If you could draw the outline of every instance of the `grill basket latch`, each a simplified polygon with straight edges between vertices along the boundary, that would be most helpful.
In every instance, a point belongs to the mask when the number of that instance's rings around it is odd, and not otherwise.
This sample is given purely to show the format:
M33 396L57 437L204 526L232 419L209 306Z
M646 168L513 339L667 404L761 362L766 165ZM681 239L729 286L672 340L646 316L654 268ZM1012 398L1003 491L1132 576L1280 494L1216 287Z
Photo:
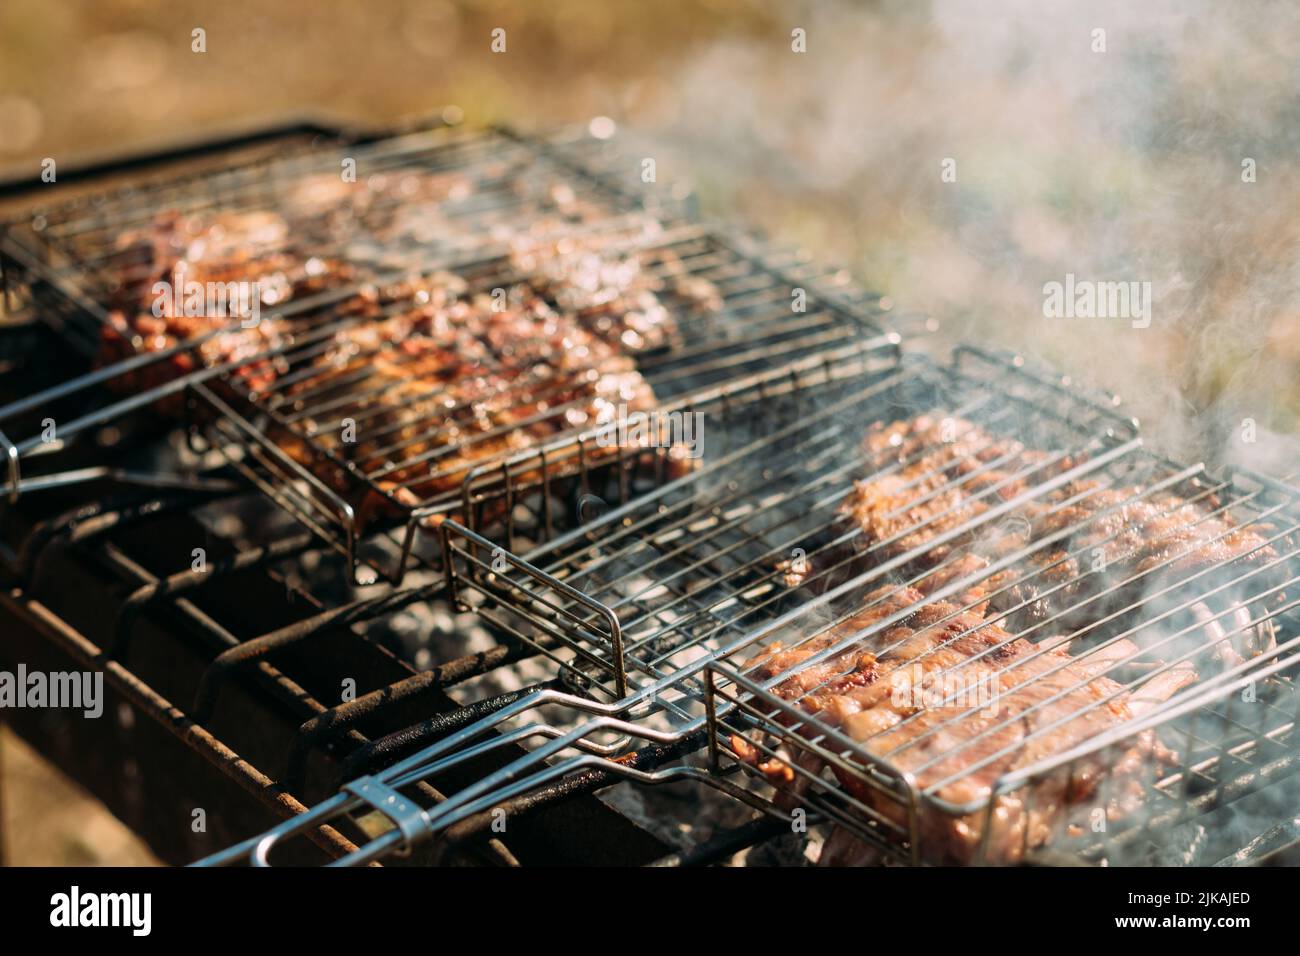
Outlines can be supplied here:
M346 784L342 789L360 798L391 821L403 836L403 844L400 853L408 853L411 845L429 833L431 828L426 810L402 795L395 789L373 776L364 776Z

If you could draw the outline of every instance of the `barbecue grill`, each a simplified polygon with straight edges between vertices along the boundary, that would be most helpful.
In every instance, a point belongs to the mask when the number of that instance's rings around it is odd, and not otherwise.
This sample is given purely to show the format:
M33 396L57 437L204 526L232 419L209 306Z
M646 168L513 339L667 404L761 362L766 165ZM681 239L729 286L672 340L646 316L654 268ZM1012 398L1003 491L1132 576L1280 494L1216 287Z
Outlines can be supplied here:
M150 222L164 210L278 208L300 179L338 169L341 156L382 181L412 170L456 178L466 192L428 205L452 223L450 242L430 244L425 236L375 235L368 220L379 203L367 204L365 216L338 235L294 234L294 242L314 256L345 260L359 270L356 284L285 304L275 318L302 321L291 342L257 356L260 361L282 361L288 370L272 388L256 391L236 373L252 364L244 358L180 376L89 411L82 410L58 429L66 438L177 394L184 394L194 450L211 448L299 520L339 550L370 581L377 572L400 584L422 529L443 515L456 514L470 527L482 529L485 513L507 516L509 534L524 522L550 533L558 496L595 486L592 463L600 461L597 429L566 427L562 402L511 427L555 425L558 438L519 454L479 453L475 445L499 437L500 429L440 449L477 459L459 487L399 502L380 478L428 467L422 482L459 479L434 452L417 450L420 438L438 437L439 427L419 425L427 411L413 410L384 423L378 437L389 440L383 463L365 469L344 458L338 429L343 421L366 422L371 394L361 382L311 379L312 363L339 332L358 325L361 317L341 309L357 286L399 281L414 268L450 270L468 280L470 291L498 289L516 279L493 229L555 214L549 191L564 176L577 179L587 234L642 252L652 271L709 282L721 298L722 310L681 322L681 341L643 356L639 368L668 412L680 411L694 390L839 347L894 348L897 338L872 321L877 300L844 286L844 276L787 258L760 257L749 241L679 221L671 204L637 199L600 169L601 153L582 161L574 141L534 141L501 131L473 134L440 128L232 168L220 175L162 183L40 210L12 228L4 245L8 274L26 282L41 313L55 316L61 334L90 354L102 340L110 289L123 284L121 254L107 238L126 224ZM11 432L13 416L83 400L87 392L200 346L208 333L153 354L136 354L0 410L0 427ZM372 534L368 554L359 545L363 522L355 507L320 477L321 466L337 470L349 482L369 488L408 517L397 533ZM665 455L624 453L619 447L613 469L620 498L663 479ZM10 498L22 494L26 458L44 451L40 434L14 440L0 434L8 458ZM630 218L648 210L670 225L649 235L628 235ZM308 465L282 450L285 435L307 450ZM792 290L808 295L807 307L791 310ZM421 560L436 563L437 549L427 546ZM413 428L421 435L398 438Z
M2 246L7 299L44 321L11 328L0 441L9 456L1 553L13 588L2 599L13 639L4 660L52 670L103 668L113 696L100 723L16 711L13 724L173 861L274 862L701 863L724 859L805 823L847 834L880 858L923 864L940 854L928 836L935 819L973 820L985 860L998 807L1153 736L1177 754L1142 781L1141 812L1063 823L1045 844L1022 839L1019 860L1247 862L1288 839L1280 804L1293 768L1297 491L1268 476L1178 464L1151 451L1115 397L1091 394L1022 360L963 347L948 364L916 355L921 326L832 271L719 226L699 226L676 200L647 195L625 156L590 136L411 128L372 136L302 128L241 145L259 154L238 162L222 144L199 175L141 177L125 191L43 206L9 225ZM900 588L933 572L918 562L934 544L1014 530L1019 504L1047 503L1075 477L1148 496L1163 490L1265 532L1277 556L1260 569L1227 562L1170 581L1145 568L1135 598L1118 586L1077 603L1106 603L1106 620L1079 629L1085 659L1130 639L1178 649L1171 660L1108 659L1124 694L1142 690L1167 669L1248 635L1257 652L1211 673L1119 730L1005 775L979 805L956 805L892 759L821 721L750 664L772 641L817 647L815 659L881 635L890 621L817 646L882 584ZM364 467L342 453L333 426L366 413L365 396L343 384L294 391L323 342L359 320L343 307L355 290L435 268L463 276L471 289L492 290L516 278L499 227L561 217L580 235L634 250L656 275L705 281L720 307L679 318L679 338L635 357L662 413L705 416L704 458L683 473L662 447L605 449L598 429L576 426L515 452L483 455L446 490L398 503L381 480L415 460ZM293 242L355 268L351 284L285 303L276 313L297 323L292 341L274 351L284 378L257 388L239 374L250 359L204 367L122 395L121 381L201 346L190 340L158 353L138 348L70 380L98 351L123 264L108 237L171 209L286 209L303 177L335 171L349 158L380 177L362 211L344 224L307 215ZM858 547L837 509L864 466L863 429L923 413L973 423L1048 455L1020 471L1026 490L1006 500L986 490L989 507L918 548ZM684 847L621 811L615 783L695 784L701 825ZM408 174L437 176L442 190L416 201L447 228L435 238L393 223L392 182ZM955 576L929 597L957 599L1001 568L1027 580L1026 560L1054 542L1032 538L992 567ZM364 520L333 478L402 505L397 515ZM439 638L412 655L399 622L415 612ZM1048 654L1062 611L1027 634ZM158 406L183 398L181 427Z
M1136 422L1123 417L1114 398L1090 396L1009 360L964 347L948 368L917 358L874 374L827 376L810 390L767 399L763 421L731 433L699 472L666 485L519 558L454 521L442 525L448 590L495 629L553 659L564 686L542 688L376 774L359 776L313 810L209 860L266 862L290 837L357 811L379 811L390 828L341 862L366 863L438 835L454 837L528 798L598 774L652 785L691 779L765 811L788 829L797 811L851 833L880 857L927 863L939 855L922 823L934 814L972 822L981 861L993 834L994 810L1011 796L1031 802L1043 780L1071 780L1099 754L1102 767L1151 731L1177 748L1177 759L1143 779L1142 812L1066 821L1046 849L1023 838L1018 857L1143 862L1240 860L1244 824L1290 814L1274 785L1294 772L1296 609L1296 490L1263 476L1179 465L1144 448ZM1039 500L1081 475L1144 497L1168 489L1243 524L1265 525L1278 557L1257 568L1217 565L1167 581L1159 576L1179 554L1070 605L1028 629L1046 653L1059 621L1123 592L1125 602L1073 636L1095 638L1092 654L1134 638L1146 648L1177 648L1160 664L1128 675L1137 655L1110 660L1105 669L1123 678L1116 693L1135 693L1170 669L1248 631L1264 642L1260 652L1179 692L1144 717L998 778L990 794L974 805L954 805L895 764L771 690L782 677L759 681L747 661L774 638L794 646L813 641L856 611L875 585L915 583L932 571L915 569L922 551L1005 524L1022 499ZM861 434L868 422L925 413L958 417L1051 451L1021 495L1005 500L989 489L994 506L910 551L892 554L878 542L864 553L845 548L861 531L847 528L835 512L862 463ZM545 739L528 755L433 807L401 798L400 791L517 741ZM945 583L930 599L959 595L1000 568L1023 569L1028 556L1050 550L1053 539L1031 539L996 564ZM818 650L814 662L884 632L900 612ZM787 786L774 792L771 777L735 751L737 746L777 762ZM558 703L577 719L513 721ZM807 563L798 583L787 582L791 558ZM1193 835L1181 849L1168 839L1180 826ZM1019 570L1008 590L1043 571ZM1131 598L1133 577L1151 583ZM1184 613L1197 604L1205 609L1188 624ZM1231 603L1205 605L1231 592Z
M444 586L432 573L444 553L435 536L418 534L426 515L447 513L518 548L531 547L669 479L658 450L600 458L591 431L481 465L453 495L395 526L357 528L329 507L314 473L284 456L265 429L294 425L272 399L233 388L231 369L208 369L126 397L104 386L168 357L142 352L69 380L95 351L105 315L104 231L177 204L261 202L269 169L332 167L341 152L470 169L487 154L517 156L520 176L562 173L586 197L609 202L612 223L631 209L616 190L603 187L613 155L588 137L529 139L500 131L409 130L385 138L297 128L256 138L254 159L236 164L224 144L182 157L206 167L200 176L145 174L146 160L110 166L127 170L132 186L26 212L4 237L6 298L14 315L39 317L5 328L8 369L1 422L8 459L3 553L7 570L5 663L52 670L103 668L110 696L103 722L63 720L56 714L14 713L13 726L98 795L169 861L189 861L270 824L344 781L511 702L516 688L461 706L451 693L519 667L538 655L532 646L509 641L471 652L448 634L441 655L416 670L373 632L408 608L437 604ZM878 326L879 300L849 286L843 274L729 233L695 226L649 203L666 227L654 240L718 290L722 308L687 328L676 346L640 357L665 411L700 412L721 432L750 417L752 404L821 378L863 373L898 362L897 336ZM673 849L590 794L600 777L524 801L539 822L452 855L477 862L646 862ZM498 251L457 247L429 257L487 287L500 279ZM347 826L323 832L292 858L307 861L339 856L365 840L368 831ZM520 193L512 187L464 212L467 223L519 215ZM158 812L159 806L206 810L208 829L199 832ZM188 416L182 433L156 407L167 395L183 395ZM497 764L496 756L466 768L465 785ZM407 586L400 591L364 572L373 565ZM807 289L808 309L791 310L791 290ZM57 441L41 441L46 416L58 420ZM343 318L316 314L316 329ZM441 800L441 792L421 785L424 799ZM344 685L356 695L338 703Z

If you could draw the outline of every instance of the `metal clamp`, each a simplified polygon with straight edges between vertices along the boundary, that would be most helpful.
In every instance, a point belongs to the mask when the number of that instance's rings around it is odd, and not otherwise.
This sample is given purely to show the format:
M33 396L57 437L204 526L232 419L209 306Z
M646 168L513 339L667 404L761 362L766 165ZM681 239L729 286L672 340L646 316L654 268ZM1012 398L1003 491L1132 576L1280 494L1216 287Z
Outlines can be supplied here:
M204 384L194 381L190 386L191 394L205 402L218 415L219 420L234 428L246 443L244 447L265 456L257 459L269 469L279 469L277 474L286 481L284 489L299 481L307 490L302 498L306 507L315 509L316 514L335 523L342 530L343 540L339 548L346 559L352 583L358 585L370 583L359 579L356 545L359 534L359 522L355 509L317 476L291 457L271 439ZM272 500L284 507L274 488L246 473ZM310 529L329 537L308 520L301 522ZM294 511L287 509L295 517L301 519ZM223 453L231 463L236 463Z
M398 791L373 776L364 776L346 784L342 789L365 801L369 806L389 819L402 835L404 849L408 850L411 845L430 832L431 827L427 810L401 795Z

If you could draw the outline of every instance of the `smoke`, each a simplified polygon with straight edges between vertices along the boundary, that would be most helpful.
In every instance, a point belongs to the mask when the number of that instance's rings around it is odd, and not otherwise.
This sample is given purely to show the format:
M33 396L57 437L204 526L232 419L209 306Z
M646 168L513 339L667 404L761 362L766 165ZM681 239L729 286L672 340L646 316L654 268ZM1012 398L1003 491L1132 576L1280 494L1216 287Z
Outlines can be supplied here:
M887 2L769 8L772 28L760 35L716 39L689 53L675 78L679 103L657 123L659 168L695 177L707 214L757 221L768 234L842 263L901 307L937 316L944 345L965 341L1011 348L1124 398L1151 447L1186 461L1249 465L1282 477L1300 470L1300 269L1300 179L1293 160L1300 142L1300 86L1293 52L1300 44L1300 11L1252 0L1227 6L1204 0L1072 4L1039 0ZM1165 862L1209 863L1294 814L1294 786L1227 803L1214 817L1166 828L1161 840ZM1051 318L1044 314L1045 285L1067 280L1151 284L1150 327L1098 312ZM1195 652L1208 635L1181 617L1143 630L1144 640ZM1233 700L1234 717L1255 736L1270 732L1268 705ZM1115 843L1112 863L1140 861L1150 842ZM790 32L806 30L807 53L792 50ZM1210 775L1227 784L1233 768L1215 765ZM1205 754L1183 752L1184 762L1204 761Z
M1293 158L1300 135L1300 92L1293 52L1300 40L1300 14L1292 7L1257 2L1049 3L1027 0L987 4L935 0L770 8L771 32L709 42L687 57L676 80L680 102L658 125L669 167L698 177L707 213L740 214L775 235L847 264L865 281L905 307L936 315L944 342L967 340L1015 349L1121 395L1155 445L1172 454L1292 472L1300 461L1295 445L1278 436L1300 425L1300 273L1295 269L1300 223ZM1045 318L1043 286L1069 274L1091 281L1150 282L1155 298L1150 329L1106 317ZM791 50L790 30L806 30L807 53Z

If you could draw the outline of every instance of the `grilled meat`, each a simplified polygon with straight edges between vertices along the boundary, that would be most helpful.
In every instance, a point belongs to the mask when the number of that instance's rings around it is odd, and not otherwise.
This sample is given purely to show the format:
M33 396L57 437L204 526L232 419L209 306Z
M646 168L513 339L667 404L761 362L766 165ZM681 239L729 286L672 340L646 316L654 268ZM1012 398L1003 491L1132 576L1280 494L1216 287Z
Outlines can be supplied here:
M380 234L390 239L406 236L406 227L439 225L444 231L449 228L449 220L441 214L441 204L469 198L474 192L474 184L466 174L455 171L437 173L400 169L365 175L361 181L347 181L337 172L319 172L296 178L275 201L298 223L323 225L336 233L363 233Z
M185 216L175 213L159 215L148 228L125 233L115 242L121 261L118 283L109 296L114 306L102 335L96 364L109 364L143 351L162 351L195 337L208 336L197 349L180 352L164 362L155 362L110 382L111 387L128 392L152 388L204 366L237 365L230 375L252 391L264 390L275 381L280 363L265 356L283 345L291 329L279 316L259 313L355 281L355 271L343 262L286 253L287 223L276 214L256 212ZM181 399L163 402L163 411L175 412Z
M471 469L487 461L544 444L566 432L590 429L655 407L654 395L627 355L672 344L679 338L676 320L659 293L671 294L688 311L710 311L721 302L710 282L688 281L685 266L669 251L646 252L643 245L663 230L648 217L632 217L599 234L587 227L585 206L552 196L561 215L492 238L506 241L508 266L520 277L489 294L469 295L464 281L446 274L422 275L383 289L364 284L363 267L299 254L291 240L306 223L311 235L334 234L364 220L373 230L382 206L420 209L430 223L442 223L438 202L467 196L468 184L451 178L369 182L365 189L322 175L297 183L282 205L287 219L273 213L167 214L117 240L125 268L113 298L118 307L103 335L99 362L109 363L142 350L161 350L206 334L203 344L117 380L117 388L151 388L202 366L235 365L229 379L293 420L294 428L271 425L284 449L354 501L365 517L457 489ZM193 315L170 300L145 312L155 282L181 287L186 283L255 283L265 307L298 300L291 322L277 315L237 324L238 313ZM301 299L338 286L325 311L304 309ZM360 475L375 479L385 495L355 491ZM332 449L335 463L322 463L312 441ZM389 207L383 229L397 228L402 214ZM683 470L688 461L674 450L668 455L672 469ZM339 327L328 339L319 334L324 321ZM588 447L588 459L608 457L602 447ZM382 246L386 231L369 233ZM178 397L163 404L174 413Z
M924 417L871 428L864 443L871 475L856 483L841 510L864 530L864 547L877 548L890 556L925 547L927 562L937 565L970 539L967 535L941 545L930 542L1024 492L1030 486L1046 480L1078 463L1071 458L1052 462L1047 454L1028 450L1018 442L995 437L964 420Z
M868 607L814 639L790 648L773 645L745 665L757 681L779 680L772 692L818 717L900 771L912 774L918 789L957 808L951 812L925 801L920 815L921 838L937 863L973 862L984 836L984 807L993 799L985 860L1011 863L1060 832L1072 807L1096 798L1105 779L1108 813L1125 813L1140 801L1142 778L1169 757L1150 733L1136 734L1119 754L1090 755L1073 762L1068 773L1051 773L1009 793L995 794L996 783L1006 775L1077 747L1130 720L1137 710L1164 699L1195 678L1188 667L1136 697L1100 671L1115 665L1113 659L1074 658L1059 647L1038 647L954 603L930 602L915 588L882 588L868 597ZM899 824L906 825L904 808L852 773L835 768L845 790ZM811 664L813 656L896 614L900 619L872 636ZM762 769L779 782L790 778L780 761L768 761ZM742 758L756 761L753 746L737 737L732 746Z
M171 281L175 270L191 268L200 273L225 269L244 272L265 259L284 268L290 264L284 253L290 226L282 216L269 212L232 212L185 215L175 210L158 214L148 226L123 232L114 242L113 260L117 268L116 285L110 291L114 305L131 313L145 307L153 300L152 285L158 281Z
M963 601L1009 613L1008 625L1017 631L1052 621L1054 627L1075 630L1107 618L1151 593L1169 589L1162 601L1146 606L1150 614L1178 603L1177 583L1205 569L1231 563L1233 578L1261 571L1222 595L1215 603L1224 610L1268 588L1273 577L1265 571L1278 555L1265 539L1266 525L1239 527L1211 496L1194 502L1167 491L1150 492L1138 485L1111 487L1096 479L1076 479L1037 499L1021 504L999 522L966 530L940 545L931 542L1078 462L1073 458L1058 459L993 436L966 421L922 418L871 429L866 441L868 460L877 473L856 483L841 511L863 530L862 549L882 559L916 550L915 568L930 568L940 581L977 573L988 563L1031 547L1031 553L967 590ZM1238 639L1220 644L1227 663L1260 642L1253 628ZM1069 532L1046 546L1035 544L1063 532ZM1239 622L1250 615L1234 608L1232 617Z
M393 499L366 496L363 513L393 513L392 503L409 506L458 488L472 468L490 460L539 446L569 431L589 430L614 421L621 414L648 412L657 404L649 386L617 345L587 331L570 314L557 311L524 283L509 288L501 300L486 294L470 296L456 277L438 276L415 282L417 308L408 307L386 318L359 322L337 332L331 344L285 392L284 409L299 416L299 427L374 481ZM341 491L354 483L339 469L331 477ZM687 460L675 450L668 452L672 467L684 469ZM526 471L513 476L525 482L536 475ZM597 460L606 454L596 446L588 452ZM549 464L563 469L566 463L551 457ZM351 438L342 430L350 422Z
M874 561L905 555L917 587L874 591L864 609L813 640L788 648L773 646L748 664L757 680L776 681L773 692L805 709L899 770L913 775L918 787L948 807L926 803L920 824L931 857L947 863L971 862L981 847L985 816L968 808L993 805L985 852L991 862L1012 862L1061 831L1075 806L1098 802L1112 815L1129 811L1141 798L1141 778L1168 756L1149 735L1132 737L1119 753L1079 759L1066 772L1047 774L1007 795L994 792L1004 777L1080 746L1164 701L1197 678L1197 669L1236 663L1263 649L1267 638L1250 625L1249 603L1272 582L1267 572L1216 596L1190 601L1177 584L1207 569L1231 564L1233 577L1264 571L1276 557L1263 525L1239 527L1209 494L1192 501L1171 492L1081 478L1014 508L1001 520L964 528L990 510L1079 462L995 437L968 422L924 417L871 429L865 444L871 476L857 483L841 509L862 531L862 551ZM737 738L735 752L796 793L809 782L791 768L821 773L816 755L760 761L753 746ZM1144 621L1166 612L1167 624L1134 630L1134 640L1110 638L1105 628L1092 629L1142 600ZM837 769L843 787L886 817L905 825L905 811L854 774ZM841 832L828 844L830 861L862 861L862 844ZM955 582L962 588L941 603L930 596ZM1054 631L1091 633L1068 641L1043 630L1050 623ZM849 645L819 662L810 659L840 642ZM990 574L991 562L1015 556L1012 565ZM851 638L872 625L881 629L865 641ZM1134 686L1123 687L1112 678L1121 675ZM1017 635L1031 631L1038 644ZM1198 586L1207 591L1223 578Z
M511 242L511 264L537 293L598 338L634 352L673 345L680 331L661 297L666 291L691 312L714 312L722 307L716 288L704 279L691 282L684 265L670 249L645 250L663 231L657 222L639 216L619 230L575 234L571 231L529 231Z
M334 348L315 361L320 371L296 382L288 396L309 409L325 399L330 418L304 421L305 426L373 480L397 503L408 506L458 488L471 469L487 461L542 445L562 434L611 423L620 415L647 412L655 406L655 397L626 354L668 344L678 336L675 320L653 291L663 283L643 265L644 252L601 248L595 236L557 236L553 224L516 241L511 263L526 279L488 294L469 295L462 281L444 275L415 281L408 290L416 306L389 318L360 324L337 333ZM344 446L332 434L345 416L355 422L358 442ZM391 502L370 496L362 511L391 513ZM671 470L680 473L689 462L676 448L667 454ZM688 308L710 308L709 299L687 301ZM536 470L513 475L524 483L536 477ZM552 456L547 464L562 471L566 465ZM602 449L588 447L588 456L607 457ZM335 484L348 484L341 471Z

